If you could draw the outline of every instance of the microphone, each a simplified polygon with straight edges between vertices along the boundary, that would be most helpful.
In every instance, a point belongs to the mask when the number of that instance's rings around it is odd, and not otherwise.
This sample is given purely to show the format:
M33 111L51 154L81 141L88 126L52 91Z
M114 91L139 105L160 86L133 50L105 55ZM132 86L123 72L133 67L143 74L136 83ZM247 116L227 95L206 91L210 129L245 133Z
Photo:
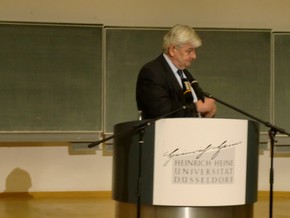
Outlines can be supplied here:
M193 79L195 80L192 80L190 84L191 84L192 87L195 92L198 99L198 100L202 100L200 101L204 102L205 98L204 92L203 91L200 87L197 81L198 80Z
M189 81L185 78L182 78L183 94L183 95L185 99L186 104L188 105L193 104L193 96L191 90L191 85Z

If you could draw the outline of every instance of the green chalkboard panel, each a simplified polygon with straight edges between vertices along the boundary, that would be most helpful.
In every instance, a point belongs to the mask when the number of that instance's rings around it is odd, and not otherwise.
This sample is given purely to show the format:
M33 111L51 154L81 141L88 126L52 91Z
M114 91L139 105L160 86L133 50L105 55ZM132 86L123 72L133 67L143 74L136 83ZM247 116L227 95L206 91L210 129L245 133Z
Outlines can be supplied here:
M102 76L102 26L98 25L41 24L42 23L0 23L0 100L1 104L0 111L0 131L5 132L25 131L30 132L39 131L43 132L50 131L68 132L73 131L99 131L102 129L101 114L101 96L102 92L101 88Z
M290 32L286 33L273 33L274 43L274 73L275 77L274 94L274 120L276 125L284 129L289 132L290 128L290 87L289 85L290 79Z
M211 93L216 97L246 112L266 121L270 121L270 60L271 30L257 30L235 29L224 30L220 29L212 30L197 30L203 41L203 46L197 49L198 57L191 67L191 71L200 82L205 91ZM226 118L238 118L249 119L249 118L218 103L218 110L217 117ZM262 125L261 130L263 131L267 129Z
M271 34L270 30L218 29L196 29L203 41L203 46L197 49L198 58L193 64L190 69L193 75L197 78L204 89L215 96L260 118L268 120L270 116L270 40ZM163 35L167 32L168 28L155 29L145 28L122 28L106 28L106 40L107 44L106 51L106 93L105 100L106 104L105 131L110 132L114 124L130 120L137 119L137 111L135 99L135 86L138 73L142 65L161 54L161 48ZM220 105L219 105L217 117L230 118L245 118L244 116Z
M135 98L135 88L138 74L140 69L144 63L158 55L160 55L162 51L161 47L163 35L167 31L163 29L126 28L115 28L111 27L106 29L106 88L105 105L106 110L105 123L105 131L112 132L114 124L131 120L136 120L138 117L138 113Z

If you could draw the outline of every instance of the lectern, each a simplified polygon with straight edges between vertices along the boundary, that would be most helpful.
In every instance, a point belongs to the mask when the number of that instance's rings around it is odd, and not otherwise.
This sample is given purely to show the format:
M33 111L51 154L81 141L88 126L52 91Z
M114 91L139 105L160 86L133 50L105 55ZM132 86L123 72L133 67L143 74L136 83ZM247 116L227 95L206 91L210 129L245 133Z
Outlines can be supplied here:
M259 129L258 123L250 120L235 119L179 118L167 118L158 120L141 131L132 131L114 139L113 172L113 198L116 202L116 218L214 218L218 217L225 218L253 218L253 205L257 200ZM118 134L135 128L141 122L147 122L143 120L120 123L114 126L114 134ZM139 134L143 135L141 140Z

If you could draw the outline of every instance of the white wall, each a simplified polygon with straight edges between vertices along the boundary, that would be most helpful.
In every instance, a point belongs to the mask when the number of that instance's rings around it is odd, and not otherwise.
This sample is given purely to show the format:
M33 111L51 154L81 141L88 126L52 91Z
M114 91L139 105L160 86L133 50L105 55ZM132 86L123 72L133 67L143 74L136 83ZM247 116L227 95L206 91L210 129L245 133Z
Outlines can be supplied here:
M28 191L32 192L65 191L96 191L111 190L112 170L112 157L102 156L102 152L98 151L93 154L81 154L77 152L70 151L70 147L68 143L37 143L0 143L0 192L13 191L19 191L24 192Z
M287 0L218 0L182 0L178 1L166 0L124 0L120 1L116 0L105 0L101 1L95 0L61 0L57 1L35 0L28 0L24 1L18 0L0 0L0 20L5 21L30 21L53 22L97 23L108 25L129 26L171 26L177 23L184 23L196 27L220 27L243 28L270 28L276 31L290 31L290 20L290 2Z
M105 0L101 1L95 0L60 0L56 1L38 0L0 0L0 21L24 21L70 23L92 23L103 24L107 26L171 26L178 23L183 23L195 27L254 28L268 28L274 31L290 31L290 0L284 0L201 0L181 0L177 1L167 0ZM22 173L22 177L32 181L28 191L82 191L111 190L112 157L103 157L99 151L94 155L71 155L68 151L68 143L0 143L0 192L6 190L6 179L13 170L18 168L18 177ZM290 173L287 166L290 166L290 159L286 157L275 158L275 180L274 189L278 191L290 191ZM266 151L260 155L259 190L269 190L269 169L270 165L269 152ZM24 181L14 185L15 191L24 190Z

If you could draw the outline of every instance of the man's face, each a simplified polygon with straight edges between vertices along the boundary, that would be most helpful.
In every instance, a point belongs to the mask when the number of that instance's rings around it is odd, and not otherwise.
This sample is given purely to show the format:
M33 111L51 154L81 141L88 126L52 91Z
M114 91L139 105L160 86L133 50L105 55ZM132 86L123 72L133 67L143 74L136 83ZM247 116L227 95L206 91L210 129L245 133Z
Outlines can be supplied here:
M190 66L193 60L195 60L197 56L196 55L196 49L189 43L178 47L176 46L171 45L169 49L169 53L168 53L170 58L177 68L182 70Z

